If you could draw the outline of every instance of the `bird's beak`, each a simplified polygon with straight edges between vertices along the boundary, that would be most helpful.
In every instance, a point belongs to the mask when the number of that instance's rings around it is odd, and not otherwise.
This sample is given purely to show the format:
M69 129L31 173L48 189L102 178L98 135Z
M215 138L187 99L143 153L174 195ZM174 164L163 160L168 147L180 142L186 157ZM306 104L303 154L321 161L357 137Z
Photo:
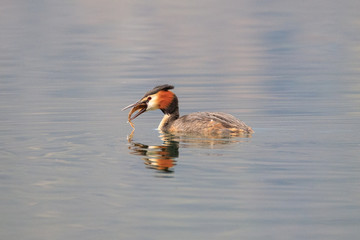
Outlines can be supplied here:
M132 107L131 111L130 111L128 119L130 121L134 119L146 111L147 107L147 103L145 102L137 102L135 103L130 105L122 109L122 111L128 109ZM137 110L139 111L133 116L131 116Z
M136 103L128 105L128 106L122 109L122 111L123 111L130 108L131 107L135 107L135 106L140 104L142 102L136 102Z

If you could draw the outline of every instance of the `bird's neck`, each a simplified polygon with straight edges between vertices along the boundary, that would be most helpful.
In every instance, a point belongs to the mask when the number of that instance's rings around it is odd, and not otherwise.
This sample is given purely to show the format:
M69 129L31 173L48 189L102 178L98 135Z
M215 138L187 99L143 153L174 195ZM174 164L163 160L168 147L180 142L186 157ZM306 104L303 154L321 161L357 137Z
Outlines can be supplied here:
M172 123L179 118L179 110L177 105L170 110L172 111L162 110L164 114L164 116L158 127L159 130L164 131L168 131L171 126Z
M162 131L166 131L170 128L172 123L177 119L179 118L179 113L178 100L176 95L174 94L173 93L173 98L171 102L166 108L160 110L164 113L164 116L158 127L158 129Z

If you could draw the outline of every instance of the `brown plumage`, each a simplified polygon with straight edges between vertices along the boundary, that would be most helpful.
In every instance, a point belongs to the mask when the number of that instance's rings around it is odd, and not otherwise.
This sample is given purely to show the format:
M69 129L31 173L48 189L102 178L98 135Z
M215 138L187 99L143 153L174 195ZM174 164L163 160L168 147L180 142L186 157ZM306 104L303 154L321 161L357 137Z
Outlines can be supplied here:
M132 113L135 109L140 111L133 117L129 113L129 120L130 122L145 111L160 109L165 114L159 125L158 129L164 132L202 135L207 136L217 136L222 137L235 136L253 133L253 130L243 122L229 114L220 112L197 112L179 117L178 97L173 92L168 90L175 88L172 85L164 85L158 86L148 92L137 102L123 109L124 110L128 108L133 107Z

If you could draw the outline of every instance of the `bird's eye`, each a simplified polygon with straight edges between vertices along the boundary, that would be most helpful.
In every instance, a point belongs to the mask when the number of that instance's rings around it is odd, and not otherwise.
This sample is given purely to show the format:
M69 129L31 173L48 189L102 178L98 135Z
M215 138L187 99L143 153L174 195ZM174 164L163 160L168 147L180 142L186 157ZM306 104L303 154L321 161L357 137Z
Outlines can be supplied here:
M149 101L153 98L149 97L148 96L147 101Z

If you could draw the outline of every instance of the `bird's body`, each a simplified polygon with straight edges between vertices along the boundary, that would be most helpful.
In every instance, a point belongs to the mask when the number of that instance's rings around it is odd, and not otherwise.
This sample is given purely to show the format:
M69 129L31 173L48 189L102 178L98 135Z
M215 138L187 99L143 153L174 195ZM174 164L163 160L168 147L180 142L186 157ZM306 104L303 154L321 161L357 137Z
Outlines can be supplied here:
M175 133L190 134L208 136L218 136L222 137L227 136L233 136L253 133L253 130L243 122L229 114L220 112L197 112L186 115L180 117L177 96L172 92L168 90L175 87L168 85L161 85L146 93L142 99L136 103L129 106L123 109L131 107L135 108L142 108L138 107L143 105L142 109L133 117L131 119L135 118L146 111L159 109L165 114L157 129L164 132Z
M232 115L220 112L196 112L174 119L169 115L165 115L158 128L160 130L164 132L177 133L181 133L196 134L212 136L228 136L242 134L248 134L254 131L243 122L237 119Z

